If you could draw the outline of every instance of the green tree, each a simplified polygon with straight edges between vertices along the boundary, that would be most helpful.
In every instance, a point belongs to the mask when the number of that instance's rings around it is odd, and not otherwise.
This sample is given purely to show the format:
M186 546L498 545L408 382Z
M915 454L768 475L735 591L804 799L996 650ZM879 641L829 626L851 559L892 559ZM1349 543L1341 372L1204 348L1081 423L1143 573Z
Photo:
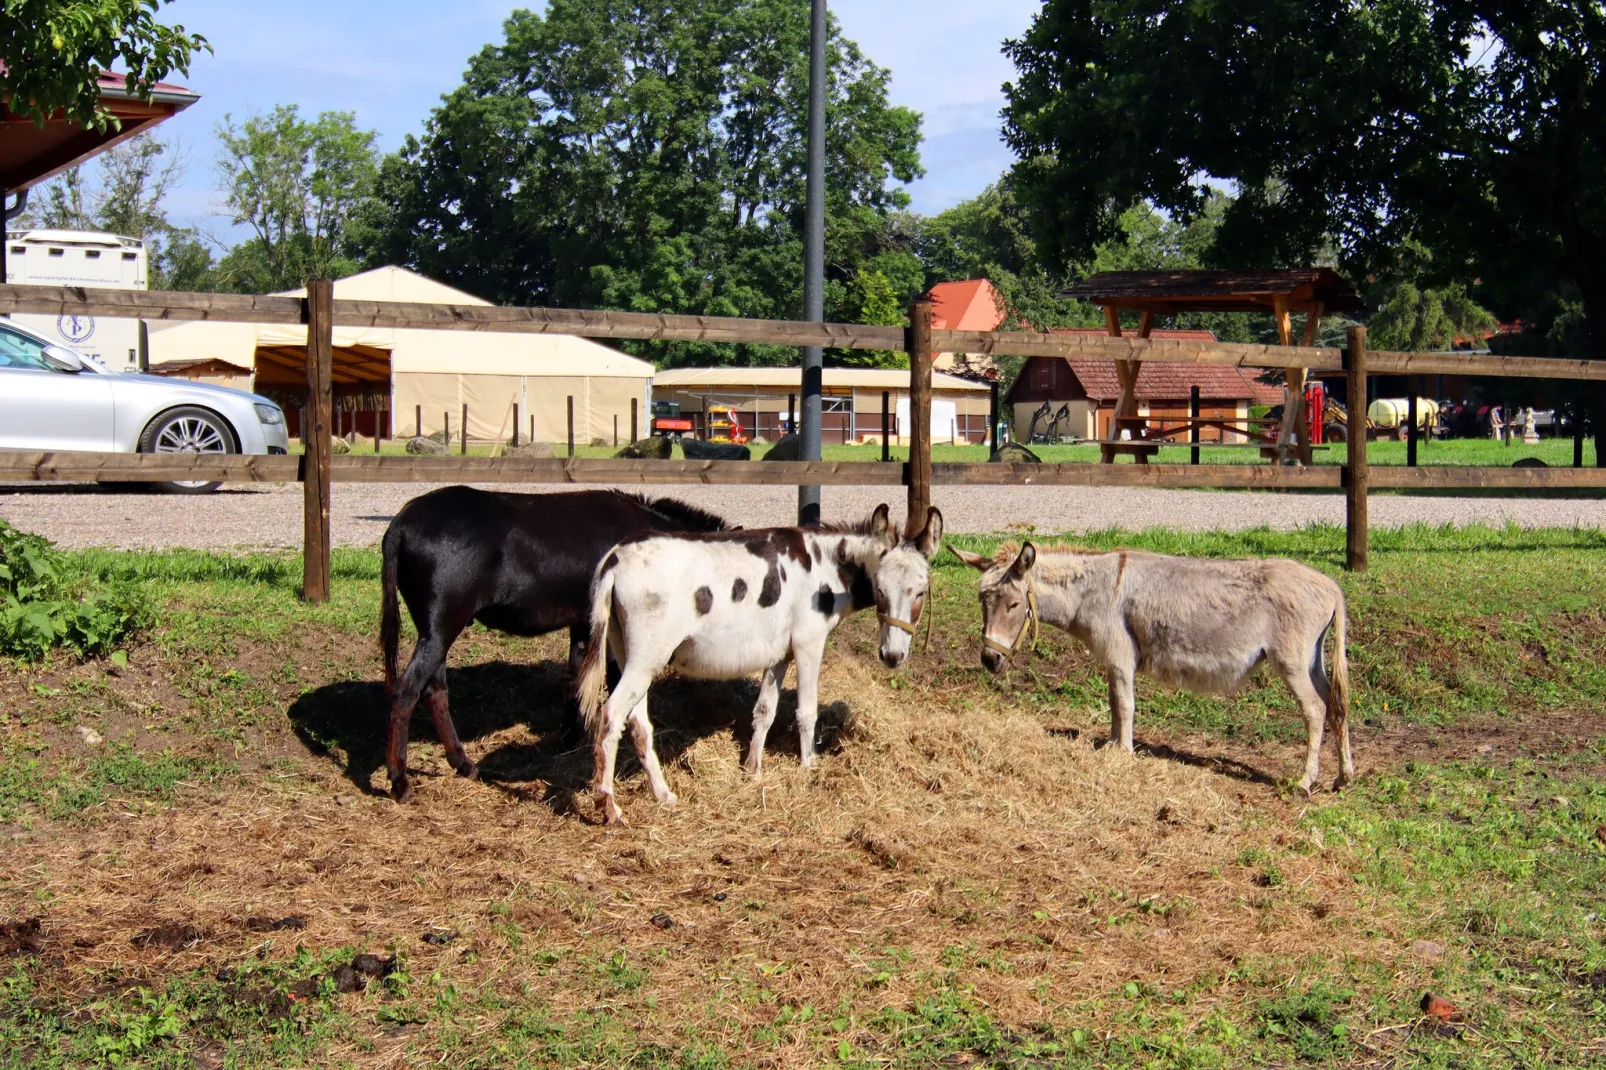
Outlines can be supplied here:
M149 285L157 289L211 288L211 256L194 230L175 227L166 216L165 198L183 177L187 163L183 146L167 144L146 133L98 154L92 165L72 168L38 190L29 210L21 217L21 226L97 230L140 239L145 243L150 267Z
M888 326L903 326L907 324L906 302L895 285L883 270L867 267L859 272L852 284L853 296L858 307L855 322ZM900 351L880 350L845 351L840 358L841 363L866 367L887 368L905 368L909 367L907 354Z
M351 112L324 112L311 122L302 118L296 105L280 105L266 115L253 115L237 126L227 114L218 129L217 168L225 205L234 223L249 226L253 236L225 256L218 269L222 283L243 292L264 292L294 288L312 276L340 277L354 273L358 266L349 229L358 205L372 195L380 161L373 132L358 129Z
M795 318L801 307L808 9L794 0L553 0L544 15L518 10L504 23L505 39L472 57L464 81L431 116L424 132L387 160L361 220L365 261L405 264L500 302ZM888 76L833 26L828 52L827 153L827 316L853 312L854 281L868 260L908 252L894 218L908 201L898 184L919 176L919 116L886 102ZM677 343L637 347L664 363L793 362L797 352L784 348ZM896 287L914 259L909 256L879 265Z
M0 94L12 112L30 118L40 126L57 111L73 122L102 129L116 122L100 104L99 74L120 66L128 92L145 101L156 83L173 72L187 74L193 54L210 48L203 36L186 32L183 26L166 26L156 21L156 12L164 0L8 0L0 6Z
M1433 252L1433 275L1412 285L1441 285L1480 276L1496 308L1526 294L1574 289L1590 327L1585 355L1606 359L1606 197L1606 107L1599 93L1606 42L1606 9L1596 0L1365 0L1048 0L1023 38L1005 44L1020 74L1006 89L1005 137L1021 158L1015 175L1022 198L1030 205L1044 254L1055 264L1075 260L1115 234L1120 213L1144 198L1183 221L1200 213L1213 180L1235 184L1239 192L1215 235L1208 257L1220 266L1280 266L1330 255L1354 277L1399 278L1401 245L1414 239ZM1606 464L1606 393L1596 392L1597 463Z

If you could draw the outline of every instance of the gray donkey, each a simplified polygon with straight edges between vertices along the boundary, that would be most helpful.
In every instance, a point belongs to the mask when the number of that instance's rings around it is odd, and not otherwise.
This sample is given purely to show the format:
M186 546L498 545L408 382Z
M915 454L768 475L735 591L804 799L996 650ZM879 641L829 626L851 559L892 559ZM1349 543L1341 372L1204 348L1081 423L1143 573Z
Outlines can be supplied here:
M1136 551L1090 552L1058 548L1037 549L1029 542L1017 549L1006 543L993 559L954 548L957 557L984 573L979 587L984 619L982 663L997 673L1030 626L1035 631L1038 619L1067 631L1083 643L1108 676L1112 741L1133 750L1134 677L1139 672L1173 686L1231 696L1263 661L1268 661L1303 706L1308 736L1302 790L1310 792L1318 778L1324 724L1333 730L1342 768L1334 786L1339 789L1355 776L1349 737L1345 599L1336 582L1306 566L1285 559L1208 560ZM1324 641L1330 628L1334 634L1333 672L1330 679L1324 663Z

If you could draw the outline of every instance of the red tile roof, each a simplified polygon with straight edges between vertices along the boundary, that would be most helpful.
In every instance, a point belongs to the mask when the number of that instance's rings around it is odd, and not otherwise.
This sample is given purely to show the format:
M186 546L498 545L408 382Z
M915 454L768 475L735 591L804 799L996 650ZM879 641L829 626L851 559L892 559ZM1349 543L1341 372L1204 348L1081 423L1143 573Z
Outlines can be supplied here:
M1189 399L1192 386L1199 386L1202 400L1248 400L1254 397L1254 386L1245 374L1235 367L1149 361L1140 366L1136 397L1141 401L1176 401ZM1114 361L1095 358L1066 358L1089 398L1112 402L1119 398L1120 390Z
M929 292L929 298L933 306L933 328L942 330L992 331L1003 322L1004 316L996 290L986 278L936 284Z
M1282 404L1282 388L1254 382L1256 372L1225 366L1150 361L1141 366L1138 383L1138 400L1183 400L1189 398L1192 385L1199 385L1202 400L1247 399L1253 404ZM1115 402L1120 392L1114 362L1093 358L1067 358L1088 396L1097 400ZM1214 342L1216 338L1209 329L1155 329L1150 334L1155 339ZM1049 333L1104 336L1106 331L1099 328L1061 328Z

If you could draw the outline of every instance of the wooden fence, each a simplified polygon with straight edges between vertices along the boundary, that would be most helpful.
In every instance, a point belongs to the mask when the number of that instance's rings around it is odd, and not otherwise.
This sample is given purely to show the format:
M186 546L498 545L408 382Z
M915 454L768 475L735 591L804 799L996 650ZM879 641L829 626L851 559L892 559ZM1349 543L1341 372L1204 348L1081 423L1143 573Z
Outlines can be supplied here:
M305 597L318 601L328 596L329 498L331 482L480 482L668 484L672 483L906 486L910 516L923 515L932 485L1123 486L1344 490L1347 501L1347 568L1365 569L1367 492L1371 488L1532 490L1606 488L1606 469L1368 468L1365 446L1365 378L1373 374L1444 374L1606 381L1606 362L1461 354L1393 353L1366 350L1364 328L1351 329L1344 350L1124 337L934 330L929 302L914 304L908 328L603 311L335 300L328 280L314 280L305 298L15 285L0 286L0 312L308 325L307 451L303 457L150 455L88 453L0 454L0 480L143 481L190 480L301 482L305 484ZM329 446L331 339L335 326L566 334L603 339L716 342L905 351L911 358L911 460L861 463L350 456L332 457ZM1263 465L932 464L930 456L930 373L935 352L1072 357L1227 365L1254 369L1300 367L1348 379L1348 462L1342 466L1290 467Z

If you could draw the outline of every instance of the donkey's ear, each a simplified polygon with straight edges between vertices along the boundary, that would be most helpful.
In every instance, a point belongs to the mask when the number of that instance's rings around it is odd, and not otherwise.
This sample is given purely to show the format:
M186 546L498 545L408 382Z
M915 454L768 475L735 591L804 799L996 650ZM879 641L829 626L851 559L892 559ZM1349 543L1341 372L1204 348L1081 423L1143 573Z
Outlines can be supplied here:
M1035 548L1030 542L1026 542L1011 567L1012 573L1018 578L1024 577L1033 567L1037 555Z
M897 541L897 534L892 528L889 518L889 506L884 503L877 507L871 518L869 526L869 534L884 551L896 545Z
M929 560L934 559L941 547L941 538L943 531L943 516L937 508L929 507L924 528L915 538L916 547Z
M950 545L949 551L965 564L980 571L987 572L993 565L993 561L987 556L970 552Z

